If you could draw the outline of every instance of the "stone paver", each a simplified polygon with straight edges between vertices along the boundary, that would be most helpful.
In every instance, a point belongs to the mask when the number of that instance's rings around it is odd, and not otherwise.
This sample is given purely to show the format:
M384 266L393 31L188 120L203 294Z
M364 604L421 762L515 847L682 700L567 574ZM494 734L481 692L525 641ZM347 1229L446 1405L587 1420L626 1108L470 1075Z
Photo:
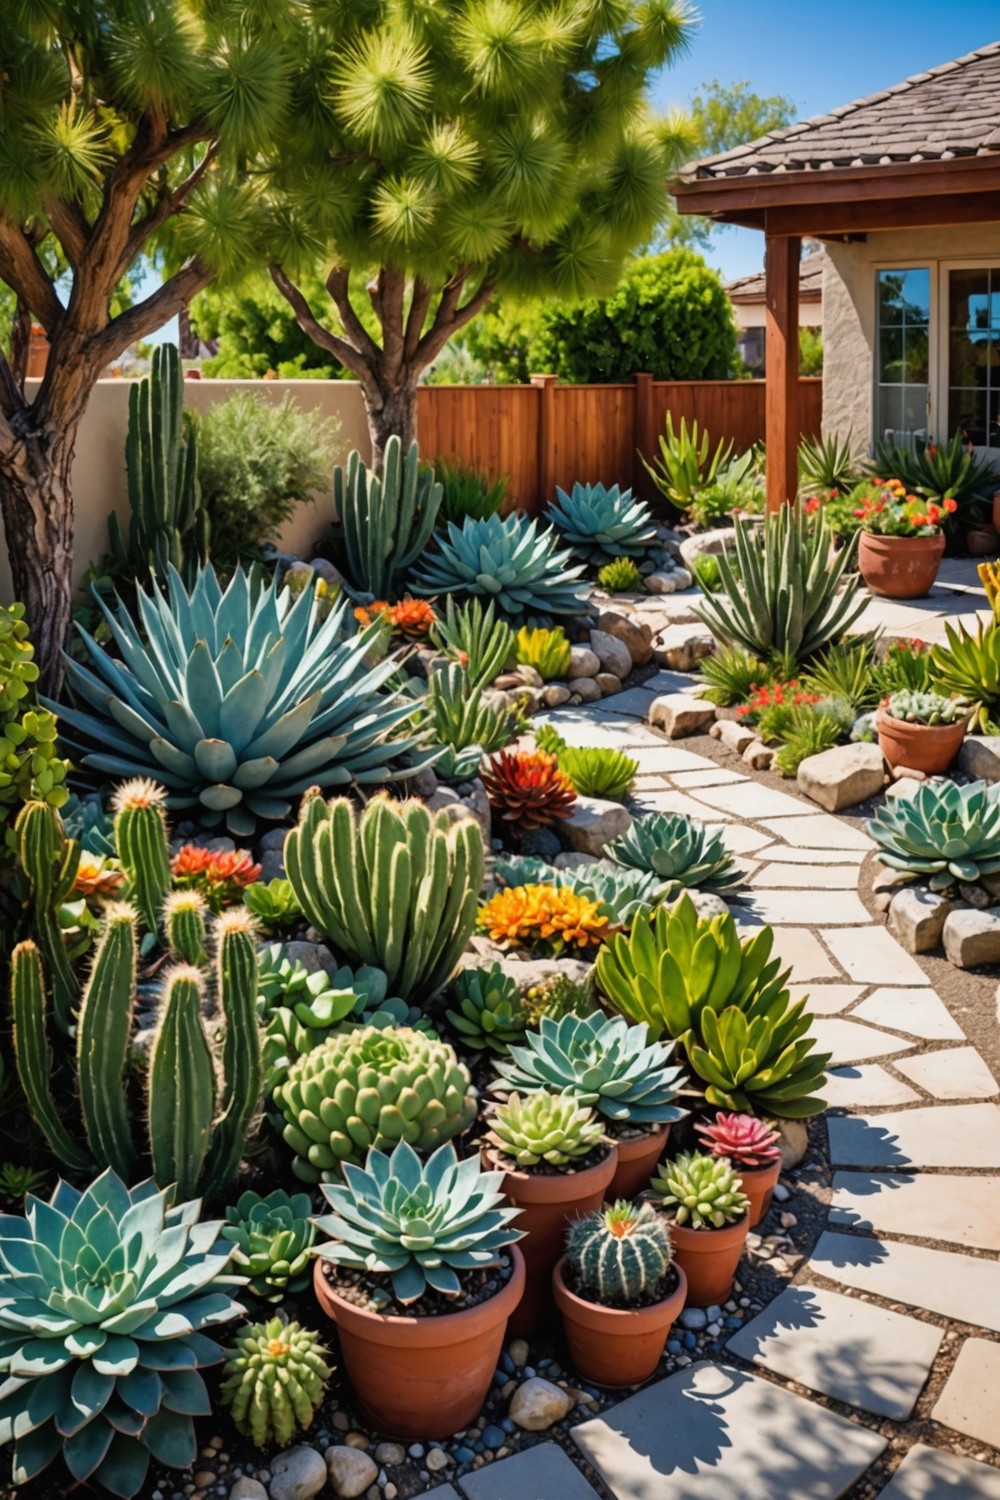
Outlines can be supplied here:
M829 1108L861 1109L887 1107L920 1102L920 1095L876 1063L830 1069L821 1093Z
M962 1346L952 1372L931 1414L935 1420L978 1441L1000 1448L1000 1343L969 1337Z
M765 820L765 824L777 838L785 840L790 844L801 848L816 851L825 849L866 852L873 847L872 841L859 829L848 823L828 814L818 813L795 817L779 817L778 821L772 823ZM799 810L806 804L797 803Z
M772 846L768 857L787 863L830 867L845 865L854 867L855 885L857 881L857 868L865 858L869 846L845 848L816 847L805 845L799 848L794 842L784 843L779 839ZM775 825L775 830L781 829L781 839L791 825L785 822ZM803 879L820 879L819 875L811 876L804 871Z
M907 985L923 985L929 983L916 960L904 952L886 929L870 925L865 927L823 929L821 935L834 956L842 965L850 978L867 983L887 984L891 982Z
M923 1039L944 1041L964 1039L964 1033L938 996L926 987L899 989L883 987L878 989L853 1012L853 1016L871 1023Z
M902 1420L911 1414L942 1342L943 1332L934 1326L854 1298L806 1285L786 1288L764 1311L728 1340L727 1348L733 1353L829 1397L874 1414Z
M770 819L801 815L805 805L798 799L754 781L749 786L709 788L698 791L698 799L710 807L751 820Z
M771 842L769 836L748 825L736 823L719 824L713 820L705 823L706 830L720 831L726 848L733 853L755 853Z
M681 814L698 822L704 821L707 810L690 795L677 789L670 788L662 791L643 791L634 795L633 802L638 810L652 812L666 812ZM711 815L718 820L727 816L716 812Z
M828 1123L832 1165L873 1168L897 1167L1000 1168L1000 1108L990 1103L925 1107L871 1117L861 1116L831 1119Z
M810 1268L835 1281L896 1302L922 1308L945 1317L1000 1332L1000 1262L889 1240L824 1231L811 1257Z
M657 737L650 735L651 744L643 743L634 749L630 747L628 752L639 764L640 772L644 774L660 773L667 774L683 770L700 770L708 763L704 758L690 751L673 747Z
M645 723L652 704L659 695L659 691L648 691L643 687L637 687L616 694L611 698L603 701L607 703L610 713L619 716L635 717ZM595 713L600 714L602 709L595 704ZM679 689L671 687L660 691L674 691Z
M857 1022L851 1019L819 1017L812 1028L818 1051L832 1053L831 1062L833 1066L848 1064L899 1053L910 1048L913 1044Z
M573 1429L573 1439L619 1500L792 1500L836 1500L884 1450L885 1439L772 1383L742 1371L701 1362L639 1392L604 1414Z
M805 889L816 887L823 891L842 890L856 891L858 875L853 863L828 866L821 871L810 872L803 870L801 863L774 862L765 864L757 871L753 883L756 887L779 888L801 892Z
M851 1006L864 992L864 985L842 984L834 982L811 984L789 983L788 988L793 1001L804 998L808 1001L807 1008L813 1015L831 1015L840 1014Z
M543 1442L514 1456L488 1465L463 1477L458 1483L469 1500L597 1500L597 1493L575 1466L565 1451L554 1442Z
M909 1451L888 1485L882 1492L880 1500L1000 1500L1000 1470L982 1463L919 1444Z
M680 771L673 773L671 778L679 788L695 788L727 785L747 782L749 778L738 773L721 767L714 768L696 771Z
M841 1226L955 1243L964 1247L1000 1251L1000 1176L914 1175L883 1173L836 1172L833 1179L833 1193L828 1221L831 1227Z
M437 1486L433 1489L425 1492L421 1495L420 1500L461 1500L461 1498L456 1490L448 1483Z
M901 1061L898 1065L900 1070L927 1092L939 1100L984 1099L996 1096L1000 1091L997 1082L976 1049L970 1046L941 1049Z
M780 959L783 966L792 968L791 979L802 982L826 979L842 979L842 975L815 935L806 928L783 927L775 929L772 956Z
M776 925L833 923L856 924L867 917L867 911L855 891L841 889L825 890L821 889L771 890L755 886L742 903L764 922Z

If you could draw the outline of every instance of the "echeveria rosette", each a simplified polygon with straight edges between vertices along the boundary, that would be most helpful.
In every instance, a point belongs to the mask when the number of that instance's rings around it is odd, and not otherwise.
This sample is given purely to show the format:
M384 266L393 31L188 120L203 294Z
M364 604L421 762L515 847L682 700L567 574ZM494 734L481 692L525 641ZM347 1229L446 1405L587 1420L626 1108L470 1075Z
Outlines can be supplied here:
M221 1232L232 1248L233 1267L248 1277L248 1292L260 1299L276 1303L289 1293L301 1292L308 1284L311 1272L311 1249L315 1236L315 1228L310 1218L312 1203L308 1193L289 1194L282 1189L276 1189L263 1198L253 1191L244 1192L235 1205L226 1208L226 1222Z
M246 1310L228 1292L243 1279L225 1274L231 1253L216 1222L200 1222L198 1201L168 1207L168 1196L150 1180L130 1189L109 1170L81 1192L60 1180L49 1202L28 1196L24 1218L0 1215L0 1374L0 1442L15 1441L14 1484L26 1484L61 1453L75 1482L96 1482L114 1495L131 1498L142 1490L150 1461L184 1469L198 1456L192 1417L212 1414L200 1369L222 1362L223 1350L203 1330L233 1321Z
M707 829L704 825L682 814L651 814L638 819L626 833L617 837L606 846L606 855L617 864L656 875L665 884L661 892L683 886L709 891L717 891L739 883L744 876L734 866L733 856L726 850L721 831Z
M927 876L931 890L945 891L958 882L974 883L1000 871L1000 784L991 785L979 780L962 787L943 777L922 783L912 797L898 798L879 809L866 828L878 847L878 857L883 865L914 877Z
M345 1163L342 1185L323 1184L322 1191L333 1212L316 1218L316 1226L331 1239L317 1246L317 1255L335 1265L391 1277L393 1297L404 1306L417 1302L430 1289L448 1298L458 1297L462 1291L461 1273L497 1267L501 1251L523 1236L511 1223L519 1211L506 1204L502 1188L504 1173L484 1171L477 1156L460 1161L450 1142L440 1147L424 1162L405 1140L388 1155L375 1149L369 1151L364 1168Z

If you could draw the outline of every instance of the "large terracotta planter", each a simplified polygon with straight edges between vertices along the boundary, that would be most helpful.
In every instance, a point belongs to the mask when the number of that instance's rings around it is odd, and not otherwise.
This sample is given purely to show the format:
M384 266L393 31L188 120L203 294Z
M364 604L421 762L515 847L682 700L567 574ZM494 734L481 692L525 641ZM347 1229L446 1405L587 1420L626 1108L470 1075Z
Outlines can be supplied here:
M670 1125L666 1124L647 1134L617 1141L618 1159L617 1168L605 1194L605 1201L613 1202L619 1199L632 1200L647 1187L657 1165L664 1152L670 1131Z
M738 1221L718 1229L692 1229L686 1226L670 1225L675 1261L684 1270L688 1283L688 1303L696 1308L725 1303L729 1298L750 1225L749 1213Z
M675 1262L677 1285L669 1296L647 1307L631 1310L609 1308L582 1298L569 1289L563 1277L565 1260L563 1256L552 1272L552 1292L562 1317L571 1359L578 1373L586 1380L602 1386L618 1387L636 1385L646 1380L655 1372L671 1329L685 1304L687 1284L684 1272Z
M314 1272L314 1291L324 1312L335 1322L344 1363L364 1419L379 1433L409 1440L446 1437L469 1426L482 1410L501 1353L508 1320L523 1293L525 1278L524 1260L516 1246L508 1247L514 1268L506 1285L492 1299L462 1311L434 1316L389 1316L356 1306L341 1297L323 1274L323 1262L317 1259Z
M922 597L928 594L935 580L945 545L943 532L922 536L884 536L862 531L859 539L858 564L862 578L871 591L880 596L905 599Z
M781 1169L780 1157L769 1165L755 1168L743 1168L736 1166L741 1182L742 1190L750 1200L749 1219L749 1228L753 1229L765 1216L770 1206L774 1188L778 1181Z
M510 1317L508 1331L513 1336L525 1336L533 1333L551 1312L550 1284L552 1269L564 1251L565 1232L568 1222L600 1207L617 1165L617 1149L613 1146L603 1160L580 1172L543 1175L522 1171L506 1171L494 1152L486 1149L482 1154L490 1171L505 1170L502 1191L521 1212L515 1226L526 1234L518 1247L524 1259L526 1275L524 1292L519 1304Z
M966 733L966 720L962 719L953 724L921 725L894 718L884 709L880 709L875 717L879 746L887 762L894 768L902 766L931 775L943 773L948 770L962 746Z

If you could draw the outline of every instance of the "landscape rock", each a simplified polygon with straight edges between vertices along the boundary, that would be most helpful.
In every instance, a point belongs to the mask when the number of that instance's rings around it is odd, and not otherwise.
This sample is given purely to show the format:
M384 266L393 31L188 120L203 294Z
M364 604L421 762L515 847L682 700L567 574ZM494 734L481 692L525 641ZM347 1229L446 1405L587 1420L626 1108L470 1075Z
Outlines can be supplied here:
M742 755L747 748L756 738L754 732L743 721L719 719L713 727L720 742L738 755Z
M742 758L752 769L765 770L770 769L776 752L775 747L767 745L761 740L753 737L742 753Z
M883 757L877 744L854 743L835 747L804 759L798 768L797 783L800 790L828 811L834 812L862 801L881 792L885 781Z
M882 866L876 861L875 867L877 871L872 882L872 890L876 893L892 891L899 887L910 883L913 877L906 872L897 870L890 867Z
M505 692L519 687L523 685L523 680L517 671L502 673L495 678L492 685L495 690Z
M257 1480L250 1477L240 1477L229 1491L228 1500L268 1500L268 1493L264 1485Z
M595 702L600 700L603 695L600 687L596 680L588 675L572 679L572 686L573 692L581 702Z
M591 630L589 639L591 648L599 659L600 666L603 672L613 674L620 679L627 678L633 666L631 653L627 645L615 636L600 629Z
M285 955L291 963L299 963L309 974L319 972L325 968L324 955L315 944L298 939L290 941L283 945Z
M623 683L617 675L610 671L598 673L595 680L604 697L611 696L622 691Z
M644 585L648 593L656 595L670 594L682 587L688 586L689 578L686 583L682 584L678 581L678 571L670 572L658 571L647 575L644 579Z
M893 801L901 799L910 799L914 797L922 782L912 777L907 777L900 780L891 782L885 789L885 795L887 800Z
M323 1456L312 1447L300 1445L277 1455L270 1463L271 1477L269 1488L270 1500L311 1500L326 1484L328 1477L328 1468ZM345 1449L354 1459L365 1460L377 1475L377 1469L366 1455L356 1453L354 1449ZM357 1495L360 1491L337 1491L343 1495Z
M399 1466L406 1461L406 1451L402 1444L395 1442L382 1442L377 1445L374 1451L374 1459L380 1466L387 1467Z
M538 669L528 664L519 664L517 668L517 675L523 684L540 689L544 686L544 681Z
M414 795L424 798L432 796L437 789L438 785L437 777L432 767L424 767L409 779L408 786Z
M336 1445L326 1449L325 1464L335 1494L348 1500L363 1494L378 1478L379 1466L369 1454L353 1447Z
M959 882L959 893L963 900L977 909L984 910L995 904L992 893L982 885L963 882Z
M562 822L561 829L565 840L572 849L599 856L609 841L628 832L632 825L632 817L624 807L613 801L592 797L578 796L569 818Z
M735 527L723 527L686 537L680 544L680 555L685 566L693 572L693 565L696 558L703 555L719 555L728 548L732 550L735 543Z
M943 930L943 941L946 955L952 964L963 969L1000 962L1000 915L994 910L982 911L966 906L958 906L947 916Z
M889 907L888 926L906 950L914 954L930 951L939 946L946 918L955 906L955 902L941 894L919 886L907 885L893 896Z
M544 1431L567 1415L574 1406L573 1400L566 1391L551 1382L535 1376L523 1382L514 1393L509 1409L510 1418L521 1428L528 1431Z
M510 1342L508 1351L511 1359L516 1367L520 1368L527 1364L530 1352L529 1342L522 1338L516 1338Z
M567 675L568 680L574 683L574 690L578 690L574 679L583 678L593 678L601 668L601 663L597 654L588 646L577 644L570 647L570 663Z
M598 856L581 852L565 852L556 856L552 863L555 868L566 871L584 869L598 862Z
M575 983L588 983L592 973L592 963L572 957L562 956L558 959L515 959L505 953L501 955L504 970L517 984L520 989L524 991L552 979L563 976Z
M973 736L969 735L965 740L958 754L956 765L958 770L977 779L981 779L991 783L1000 781L1000 736Z
M646 664L652 658L652 633L649 627L626 616L612 611L605 611L599 616L598 623L599 630L621 641L629 651L632 663L637 666Z
M688 672L693 671L699 661L715 652L715 640L705 625L674 624L661 632L654 643L654 656L658 663L673 670Z
M571 696L571 690L564 684L560 682L554 682L548 684L542 691L542 701L548 708L556 708L568 702Z
M808 1129L805 1121L796 1119L779 1119L774 1122L781 1140L781 1159L782 1171L786 1171L799 1164L805 1156L808 1149Z
M529 716L539 711L543 703L543 689L525 685L510 692L509 696L512 701L523 706L525 711Z
M649 707L649 724L660 729L672 740L695 734L707 728L715 718L715 707L704 700L685 693L673 693L658 696Z
M691 887L687 892L699 917L711 919L717 916L724 916L729 912L730 908L722 897L714 892L699 890Z

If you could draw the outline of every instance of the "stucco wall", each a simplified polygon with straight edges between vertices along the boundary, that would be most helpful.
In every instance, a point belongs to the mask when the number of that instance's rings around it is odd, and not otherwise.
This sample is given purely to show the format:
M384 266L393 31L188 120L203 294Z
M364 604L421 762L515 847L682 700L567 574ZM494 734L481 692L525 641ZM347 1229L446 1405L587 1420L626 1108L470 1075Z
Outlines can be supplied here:
M887 263L902 266L922 266L940 261L987 256L1000 258L1000 223L917 230L897 230L869 234L865 242L826 243L828 256L823 285L824 345L823 431L825 435L852 436L858 447L867 446L871 436L874 371L876 266Z

